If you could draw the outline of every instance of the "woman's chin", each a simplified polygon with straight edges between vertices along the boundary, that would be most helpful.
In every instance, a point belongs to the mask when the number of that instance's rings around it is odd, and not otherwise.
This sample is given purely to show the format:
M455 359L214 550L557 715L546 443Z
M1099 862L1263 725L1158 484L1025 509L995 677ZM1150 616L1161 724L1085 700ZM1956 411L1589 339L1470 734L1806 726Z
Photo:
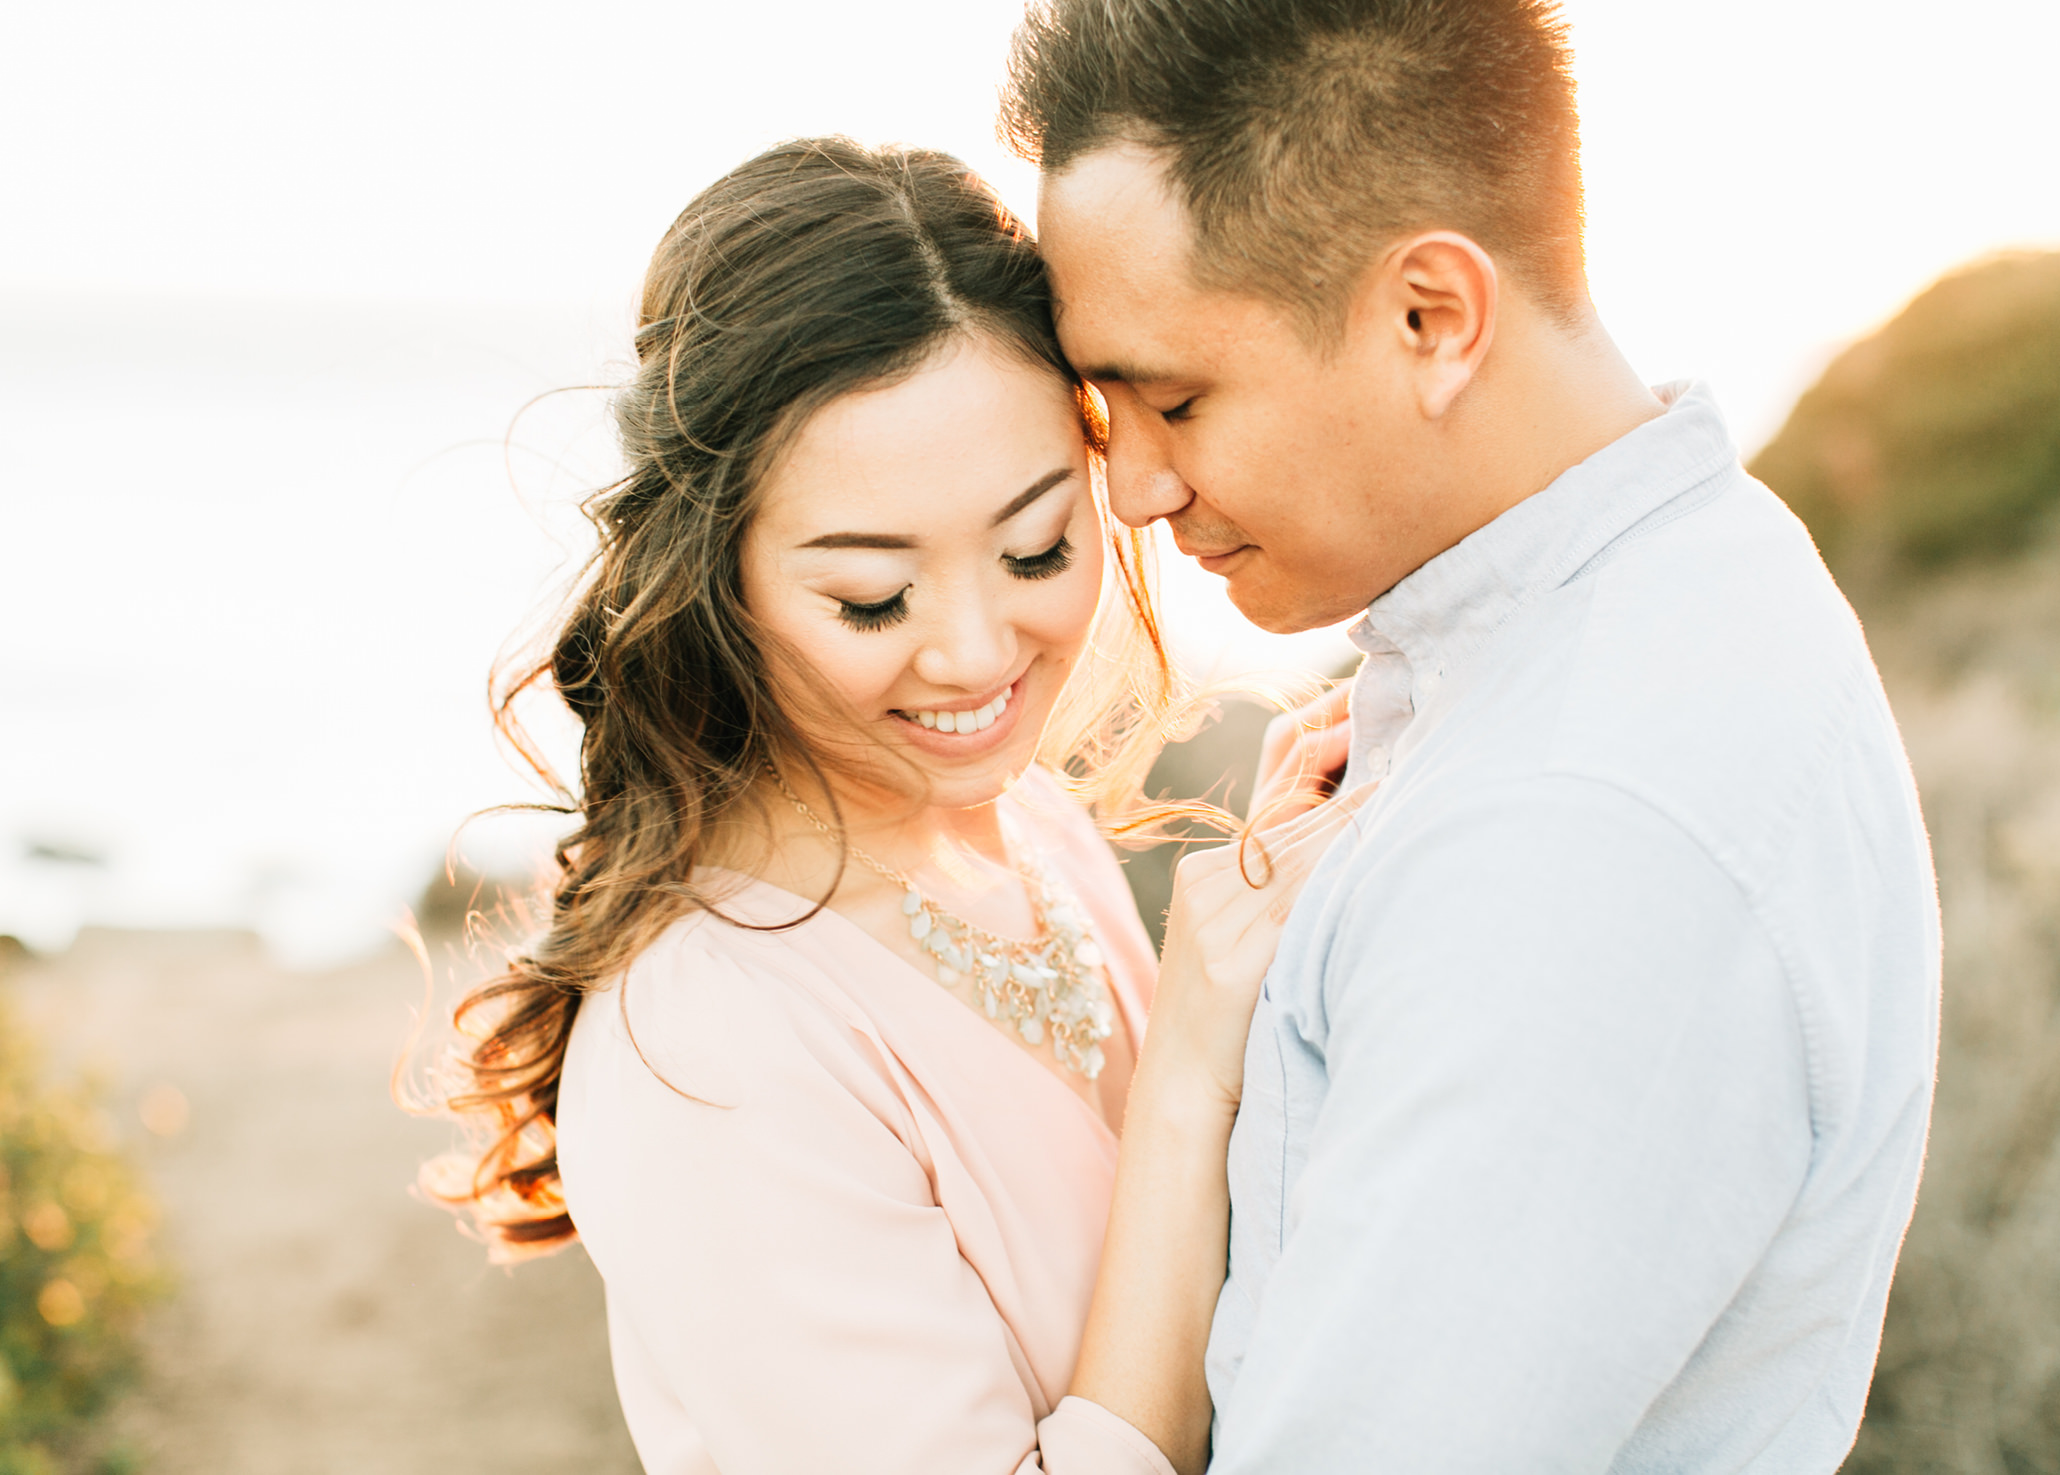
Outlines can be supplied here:
M977 750L940 756L931 744L902 743L898 745L910 765L921 775L922 803L941 809L965 809L991 804L1014 786L1034 762L1042 721L1034 723L1018 721L1001 741L979 744ZM976 740L988 734L971 734Z
M1035 740L1004 745L976 758L938 764L919 755L915 760L928 782L923 802L940 809L967 809L993 803L1015 785L1035 760Z

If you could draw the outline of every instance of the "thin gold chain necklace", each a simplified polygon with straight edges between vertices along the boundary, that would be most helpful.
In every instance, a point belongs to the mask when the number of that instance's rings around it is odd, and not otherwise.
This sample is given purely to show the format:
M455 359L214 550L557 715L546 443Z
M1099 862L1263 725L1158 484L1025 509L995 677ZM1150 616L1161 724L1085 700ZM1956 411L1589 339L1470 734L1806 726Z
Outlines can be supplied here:
M1114 1010L1099 971L1105 957L1093 937L1085 911L1076 899L1033 859L1017 867L1037 922L1037 938L1028 942L1007 938L974 925L936 905L905 872L894 870L839 835L774 772L772 777L782 793L807 822L870 870L903 888L901 907L912 941L932 958L939 984L950 989L969 979L987 1017L1010 1025L1029 1046L1039 1046L1049 1033L1058 1063L1092 1081L1105 1064L1101 1043L1113 1032ZM1012 850L1026 857L1032 853L1018 842Z

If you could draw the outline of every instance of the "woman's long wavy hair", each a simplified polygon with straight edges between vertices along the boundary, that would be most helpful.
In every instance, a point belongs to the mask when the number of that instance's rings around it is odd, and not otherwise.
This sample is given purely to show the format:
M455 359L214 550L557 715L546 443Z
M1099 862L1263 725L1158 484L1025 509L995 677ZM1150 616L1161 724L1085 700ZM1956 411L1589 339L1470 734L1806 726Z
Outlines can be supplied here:
M496 676L495 719L514 747L559 794L577 823L558 847L547 925L455 1011L464 1046L450 1060L440 1104L477 1129L475 1149L429 1165L423 1182L434 1198L470 1212L498 1260L562 1248L576 1235L559 1190L554 1113L564 1055L581 1000L612 985L659 932L691 909L721 907L694 884L715 827L764 826L762 781L770 766L824 776L825 756L808 751L774 691L767 641L741 599L740 554L767 467L807 417L836 397L912 374L957 336L978 335L1074 384L1085 437L1098 452L1103 430L1094 402L1060 354L1043 267L1028 231L963 163L937 151L869 149L835 137L786 143L756 157L700 193L663 237L644 281L633 378L614 401L626 474L586 504L599 541L548 654ZM1141 833L1175 811L1135 802L1145 769L1189 706L1165 658L1152 606L1144 541L1105 515L1113 554L1093 651L1059 699L1040 754L1115 831ZM562 784L514 715L518 698L547 685L583 724L577 788Z

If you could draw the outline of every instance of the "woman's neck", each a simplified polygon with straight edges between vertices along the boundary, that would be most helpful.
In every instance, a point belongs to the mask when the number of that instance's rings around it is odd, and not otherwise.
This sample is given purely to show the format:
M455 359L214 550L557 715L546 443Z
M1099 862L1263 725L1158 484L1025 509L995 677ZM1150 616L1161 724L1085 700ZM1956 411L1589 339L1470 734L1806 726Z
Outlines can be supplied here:
M908 873L940 868L947 874L979 862L1008 866L1009 856L997 801L962 809L911 803L904 797L837 790L836 805L843 818L843 833L848 844L859 848L891 870ZM820 815L823 805L811 805Z
M905 797L842 784L827 794L819 785L799 786L766 784L763 812L771 833L750 845L741 834L711 848L719 863L747 871L783 888L819 898L835 883L840 894L871 889L872 880L887 884L851 850L885 870L914 879L927 888L972 900L991 890L1001 878L1014 879L1015 870L997 801L966 808L913 804Z
M914 870L927 865L948 868L963 864L967 857L977 857L993 864L1009 865L1009 855L996 801L982 805L956 809L924 806L913 814L863 831L853 824L850 839L897 870ZM895 864L895 857L904 857L907 863Z

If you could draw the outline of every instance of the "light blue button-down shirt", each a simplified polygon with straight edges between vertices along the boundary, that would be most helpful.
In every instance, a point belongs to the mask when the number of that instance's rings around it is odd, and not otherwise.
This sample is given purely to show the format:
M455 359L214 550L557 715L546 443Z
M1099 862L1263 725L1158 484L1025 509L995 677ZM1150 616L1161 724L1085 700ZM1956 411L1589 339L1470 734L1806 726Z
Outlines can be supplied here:
M1940 951L1934 877L1908 764L1859 628L1794 517L1747 474L1706 390L1670 386L1668 409L1405 579L1373 604L1354 636L1367 658L1353 690L1350 782L1382 785L1306 887L1269 976L1247 1049L1245 1098L1231 1144L1232 1260L1209 1350L1218 1475L1360 1472L1831 1472L1848 1452L1864 1406L1890 1279L1923 1159L1936 1049Z

